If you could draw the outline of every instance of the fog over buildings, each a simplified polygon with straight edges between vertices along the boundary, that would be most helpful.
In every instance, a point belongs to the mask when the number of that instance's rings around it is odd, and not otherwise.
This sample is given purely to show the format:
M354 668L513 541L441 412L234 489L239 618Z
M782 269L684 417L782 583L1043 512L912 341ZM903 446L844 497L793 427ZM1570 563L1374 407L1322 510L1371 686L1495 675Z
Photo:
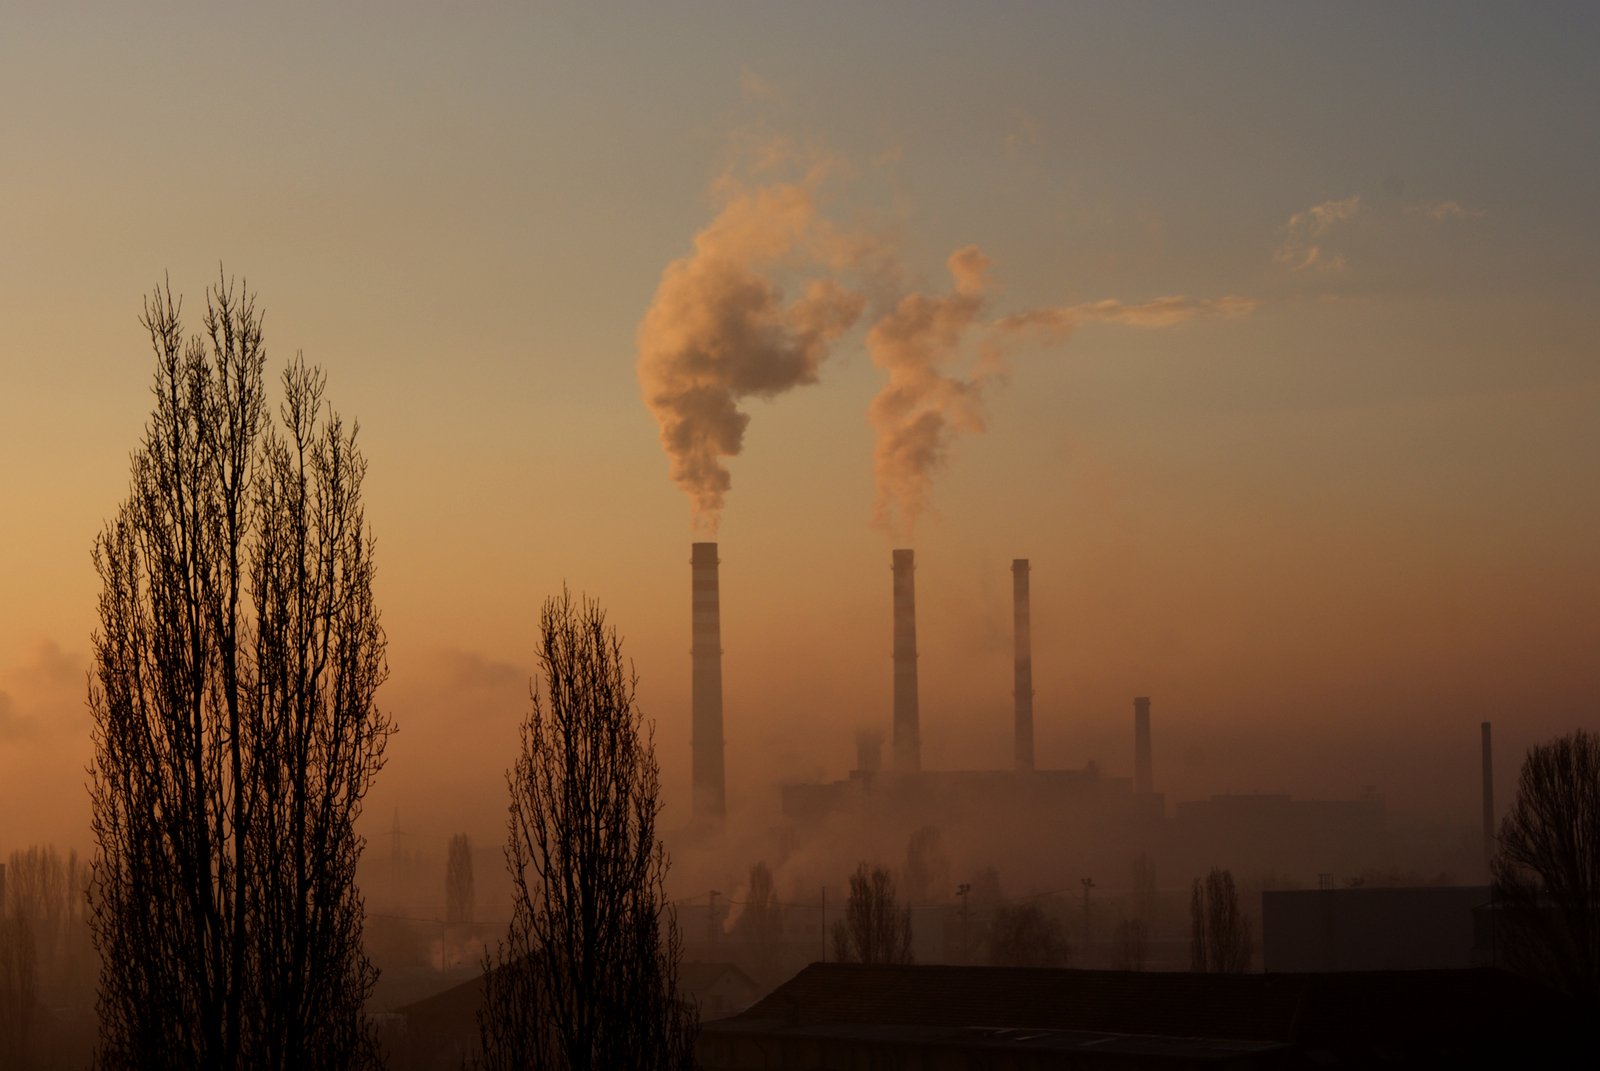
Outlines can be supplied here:
M1528 749L1600 720L1600 467L1597 273L1600 19L1580 8L1354 9L1212 5L855 5L820 18L812 5L450 7L397 0L383 9L78 10L37 4L0 32L0 281L0 864L37 844L91 859L89 678L100 580L90 550L127 489L129 454L148 425L151 367L137 302L160 279L196 304L221 265L261 299L271 369L302 347L359 437L388 672L375 703L399 725L358 819L360 887L384 1011L472 976L507 922L507 780L535 680L540 602L564 589L596 599L619 632L658 760L668 888L692 960L735 966L766 989L833 951L830 935L858 864L886 867L911 911L918 960L974 966L1004 908L1039 907L1079 967L1187 970L1192 883L1226 867L1261 938L1268 896L1294 947L1255 948L1310 971L1380 967L1394 930L1435 922L1439 958L1478 963L1479 894ZM777 956L760 959L744 920L756 863L769 868L782 933ZM56 971L88 992L82 920ZM471 911L445 891L451 861L474 880Z

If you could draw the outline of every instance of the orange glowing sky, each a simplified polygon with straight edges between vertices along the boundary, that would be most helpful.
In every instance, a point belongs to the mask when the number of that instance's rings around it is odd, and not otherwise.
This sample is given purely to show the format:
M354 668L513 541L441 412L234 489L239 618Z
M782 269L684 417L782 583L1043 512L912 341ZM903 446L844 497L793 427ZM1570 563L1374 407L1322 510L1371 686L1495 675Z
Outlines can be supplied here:
M1250 5L585 5L97 6L22 3L0 11L0 850L37 840L86 845L84 677L97 588L89 547L127 488L127 462L148 413L149 356L136 319L142 296L167 273L195 311L220 261L261 296L270 352L322 364L335 406L361 424L393 677L380 696L401 722L370 810L434 838L464 827L492 843L529 674L538 602L565 582L602 600L623 633L658 731L670 825L684 818L688 771L690 499L674 484L636 373L638 330L668 267L727 204L729 175L755 188L820 167L815 209L831 228L872 242L874 270L854 279L867 308L833 343L812 384L741 403L750 417L720 525L731 806L771 810L775 777L843 776L856 727L889 725L889 540L874 527L872 400L884 384L868 330L905 296L949 294L947 257L971 245L989 259L979 325L1031 310L1244 298L1232 316L1085 315L1071 336L1020 338L983 391L984 430L954 440L916 527L925 765L1004 766L1010 756L1010 559L1032 559L1039 763L1130 767L1132 696L1154 697L1156 782L1174 800L1242 789L1350 797L1372 786L1404 813L1472 824L1478 721L1495 720L1504 799L1522 748L1561 730L1600 725L1600 338L1596 14L1591 8L1290 8ZM792 302L810 267L785 264L772 277ZM981 359L975 332L950 355L953 375Z

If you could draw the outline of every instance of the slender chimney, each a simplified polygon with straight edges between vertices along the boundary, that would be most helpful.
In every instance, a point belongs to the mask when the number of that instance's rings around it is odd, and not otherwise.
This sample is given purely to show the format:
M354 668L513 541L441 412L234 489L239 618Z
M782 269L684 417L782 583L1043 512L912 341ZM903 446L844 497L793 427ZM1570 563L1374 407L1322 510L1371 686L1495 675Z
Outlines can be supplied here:
M1134 698L1135 720L1135 763L1134 786L1137 794L1147 795L1153 792L1151 755L1150 699L1146 697Z
M1031 621L1029 583L1030 567L1028 559L1014 559L1012 566L1014 585L1014 710L1015 764L1018 771L1030 771L1035 768L1034 749L1033 698L1031 663Z
M1494 858L1496 845L1494 801L1493 796L1491 722L1485 720L1481 725L1482 779L1482 832L1485 863L1490 864Z
M699 542L692 545L692 741L693 815L696 826L721 827L725 814L725 788L718 548L716 542Z
M897 772L914 772L920 769L919 715L914 580L914 550L897 548L893 553L894 629L893 653L894 661L894 714L893 731L894 767Z

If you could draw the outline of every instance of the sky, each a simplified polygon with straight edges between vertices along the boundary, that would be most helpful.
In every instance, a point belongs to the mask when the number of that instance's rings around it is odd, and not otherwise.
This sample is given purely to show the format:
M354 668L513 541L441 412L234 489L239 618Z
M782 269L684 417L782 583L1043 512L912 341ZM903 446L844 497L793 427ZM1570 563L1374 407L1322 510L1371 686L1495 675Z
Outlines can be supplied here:
M1247 790L1344 799L1375 789L1397 813L1470 827L1476 816L1478 722L1495 721L1502 803L1528 745L1600 721L1598 248L1600 244L1600 16L1588 5L744 3L554 5L386 3L326 5L0 3L0 782L0 851L42 840L88 847L86 682L97 592L90 547L121 499L150 403L151 354L137 319L144 294L169 279L194 323L220 270L259 295L274 369L298 352L327 371L329 399L360 427L392 675L379 697L401 725L368 806L368 831L498 839L541 601L566 584L603 602L638 670L641 706L655 722L668 826L688 818L689 543L716 535L721 555L730 808L769 815L779 780L844 776L858 729L890 727L890 549L916 548L924 765L1001 768L1010 758L1010 560L1031 559L1038 763L1131 773L1132 697L1153 698L1156 784L1172 801ZM722 425L686 408L684 386L709 383Z

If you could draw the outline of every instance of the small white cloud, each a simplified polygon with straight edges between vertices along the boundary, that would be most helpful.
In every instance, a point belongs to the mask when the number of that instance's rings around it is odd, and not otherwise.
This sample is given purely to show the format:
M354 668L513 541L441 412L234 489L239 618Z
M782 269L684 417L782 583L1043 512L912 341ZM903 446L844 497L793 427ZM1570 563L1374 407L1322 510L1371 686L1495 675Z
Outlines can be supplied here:
M1274 261L1287 269L1296 271L1311 268L1322 270L1341 270L1347 265L1341 254L1325 252L1322 241L1335 226L1356 216L1362 209L1361 198L1357 195L1344 199L1323 202L1291 216L1285 227L1285 238L1274 254Z
M1004 147L1006 155L1013 158L1041 143L1041 130L1037 121L1031 116L1025 113L1020 113L1004 137Z
M1467 207L1454 200L1440 200L1411 206L1407 209L1408 213L1423 216L1436 222L1482 218L1485 214L1484 210Z
M769 101L775 96L775 90L771 83L761 77L748 66L740 66L740 85L742 94L746 100L755 101Z

